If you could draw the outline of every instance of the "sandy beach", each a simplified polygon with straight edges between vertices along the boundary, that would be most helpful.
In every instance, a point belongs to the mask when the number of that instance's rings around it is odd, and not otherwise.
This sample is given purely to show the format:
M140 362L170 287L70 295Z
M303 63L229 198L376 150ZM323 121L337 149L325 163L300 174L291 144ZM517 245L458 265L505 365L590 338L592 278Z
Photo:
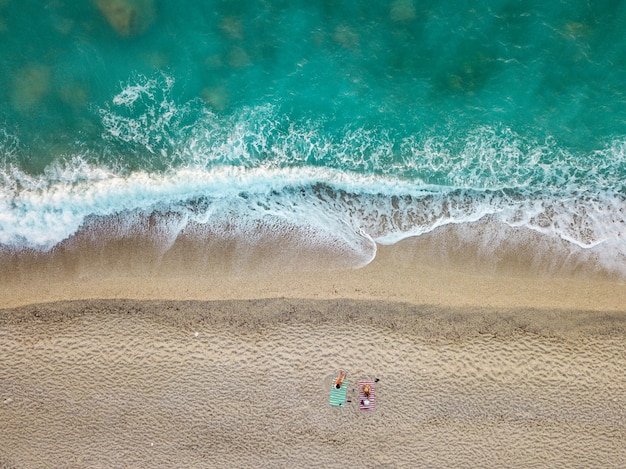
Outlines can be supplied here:
M448 469L626 469L626 2L416 1L160 0L0 1L0 469L300 469L389 468Z
M0 299L0 309L38 303L86 299L185 300L218 300L272 298L346 299L377 300L448 307L552 309L625 312L626 308L626 279L615 275L598 265L593 253L572 249L565 243L550 242L534 233L478 224L474 226L445 227L430 234L388 246L378 245L374 261L363 267L344 266L342 254L330 249L306 249L295 240L263 240L252 243L229 240L208 241L181 236L164 250L161 239L141 237L97 243L91 233L81 233L47 254L36 253L0 254L0 284L6 288Z
M322 268L299 259L300 268L282 258L251 252L242 264L240 247L214 247L211 268L198 269L198 255L188 243L173 247L157 263L143 252L144 264L134 262L132 246L114 246L129 260L124 264L105 250L96 255L65 248L47 256L4 257L0 319L0 467L465 467L625 467L626 455L626 286L619 280L595 271L592 264L572 264L568 257L549 259L562 270L543 271L533 256L500 256L501 262L488 261L459 241L444 254L439 248L454 232L440 238L429 237L380 248L375 261L361 269ZM345 408L329 407L330 384L337 369L347 370L349 389ZM369 413L358 409L358 381L378 379L376 408Z

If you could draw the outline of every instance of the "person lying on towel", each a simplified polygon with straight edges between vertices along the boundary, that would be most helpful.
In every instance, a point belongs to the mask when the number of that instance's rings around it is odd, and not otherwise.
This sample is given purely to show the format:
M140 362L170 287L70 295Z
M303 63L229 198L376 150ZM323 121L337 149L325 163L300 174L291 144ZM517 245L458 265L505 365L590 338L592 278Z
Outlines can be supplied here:
M337 378L335 382L335 387L336 389L340 389L347 374L346 372L340 370L338 374Z

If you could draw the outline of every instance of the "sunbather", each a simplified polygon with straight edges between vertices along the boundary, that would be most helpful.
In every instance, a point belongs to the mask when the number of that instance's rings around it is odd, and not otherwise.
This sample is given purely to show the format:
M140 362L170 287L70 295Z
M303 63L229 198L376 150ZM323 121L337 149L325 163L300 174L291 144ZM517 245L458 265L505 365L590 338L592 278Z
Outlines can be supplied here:
M336 389L340 389L347 374L346 372L340 370L338 374L337 378L335 382L335 387Z
M369 384L365 384L362 389L364 397L369 400L371 389Z

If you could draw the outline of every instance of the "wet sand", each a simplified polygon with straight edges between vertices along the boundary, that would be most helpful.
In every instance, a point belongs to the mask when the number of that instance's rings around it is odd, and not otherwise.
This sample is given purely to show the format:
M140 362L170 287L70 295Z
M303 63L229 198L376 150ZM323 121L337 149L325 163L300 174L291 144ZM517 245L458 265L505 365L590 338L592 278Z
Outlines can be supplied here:
M565 243L551 242L536 234L508 229L494 235L498 228L478 225L469 229L451 226L421 237L406 240L391 246L378 246L374 261L361 268L347 268L337 252L314 249L307 250L288 240L281 242L210 241L181 237L164 250L159 239L129 238L97 244L90 233L70 240L48 254L24 253L17 255L0 255L0 286L4 287L4 294L0 296L0 309L37 303L70 300L117 298L144 300L210 300L267 298L354 299L392 301L448 307L557 309L595 311L626 311L626 279L603 269L595 259L594 254L581 250L572 251Z

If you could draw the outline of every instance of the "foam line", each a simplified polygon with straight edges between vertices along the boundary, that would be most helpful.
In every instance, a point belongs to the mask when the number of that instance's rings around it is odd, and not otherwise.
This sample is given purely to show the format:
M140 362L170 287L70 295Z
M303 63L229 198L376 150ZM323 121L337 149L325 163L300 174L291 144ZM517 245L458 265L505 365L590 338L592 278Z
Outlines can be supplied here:
M621 194L608 192L563 198L561 193L539 193L521 188L516 191L499 191L420 186L387 177L357 174L325 168L259 168L247 169L238 167L184 168L163 173L134 172L127 175L116 174L103 168L78 165L73 179L68 168L36 177L21 174L16 170L9 175L12 183L3 186L0 198L0 243L7 245L48 249L75 233L89 216L109 216L131 212L172 211L183 213L194 223L209 224L225 219L245 232L251 223L273 220L317 230L352 233L347 238L353 238L363 233L377 243L391 244L410 236L417 236L449 223L471 223L488 216L511 226L524 226L551 236L556 236L587 249L604 244L622 252L626 230L625 200Z

